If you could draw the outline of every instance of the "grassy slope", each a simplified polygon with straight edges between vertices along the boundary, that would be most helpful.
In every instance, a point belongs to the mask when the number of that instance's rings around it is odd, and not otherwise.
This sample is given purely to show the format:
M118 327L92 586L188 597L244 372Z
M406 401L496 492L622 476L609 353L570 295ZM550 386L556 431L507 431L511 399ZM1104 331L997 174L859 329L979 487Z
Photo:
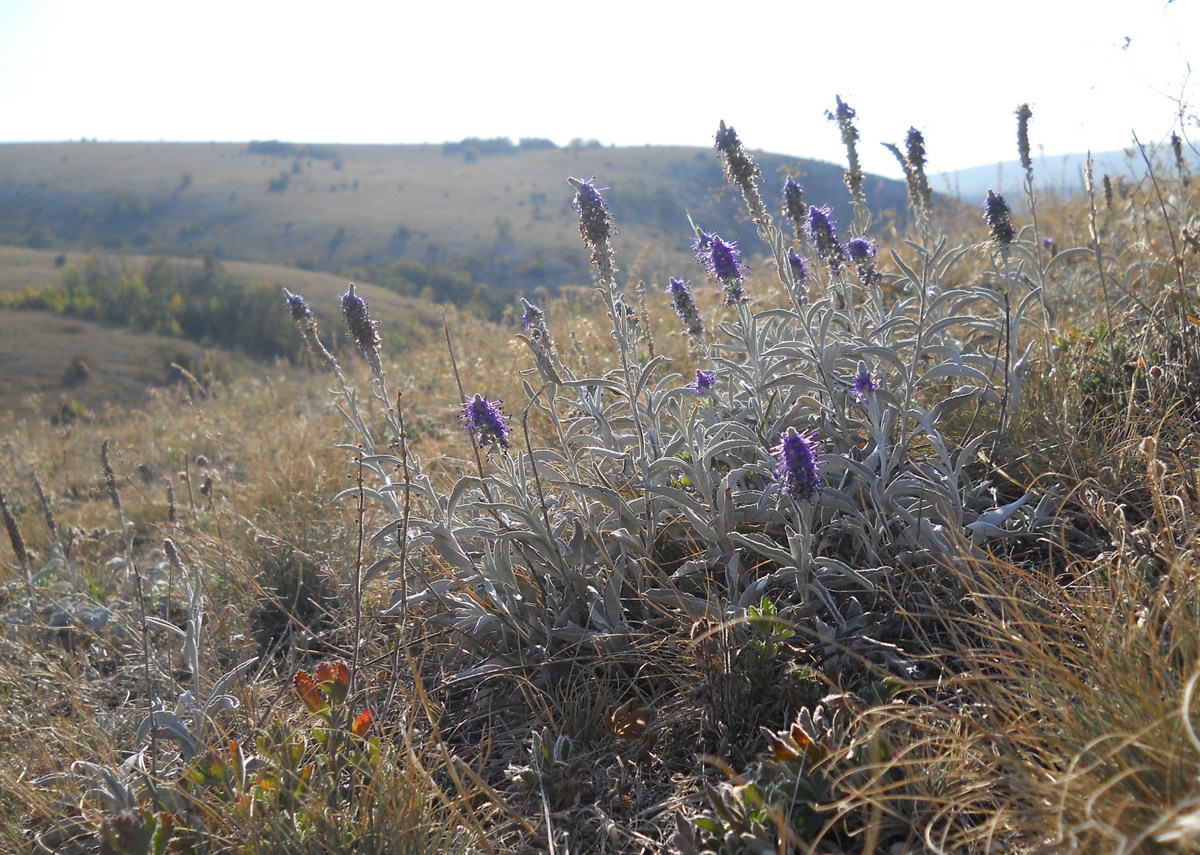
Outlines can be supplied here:
M243 372L249 361L229 352L207 352L202 345L176 338L134 332L81 319L53 315L47 312L0 309L0 393L0 407L22 414L54 412L65 395L96 413L109 405L119 407L141 402L148 388L168 381L172 374L171 361L219 363L224 371ZM319 316L328 342L340 327L337 316L338 296L346 290L346 281L338 276L251 262L228 262L227 271L249 282L276 289L282 297L282 288L305 295ZM357 288L365 296L395 351L419 347L439 334L441 309L426 301L403 297L363 282ZM13 290L61 281L62 271L54 263L57 252L0 246L0 290ZM85 382L71 379L68 370L74 357L84 357L93 370ZM140 270L146 257L134 255L121 257L120 262ZM82 266L87 257L83 253L68 253L68 263ZM459 314L451 307L446 311L453 323Z

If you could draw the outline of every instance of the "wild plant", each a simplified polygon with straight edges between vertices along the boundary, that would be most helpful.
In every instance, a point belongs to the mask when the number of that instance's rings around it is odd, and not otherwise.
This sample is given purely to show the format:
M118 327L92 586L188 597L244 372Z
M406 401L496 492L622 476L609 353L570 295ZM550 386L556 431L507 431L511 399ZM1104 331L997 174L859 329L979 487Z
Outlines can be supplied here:
M741 192L787 302L771 304L767 276L752 279L740 243L693 225L693 251L723 296L725 314L706 324L682 276L665 288L701 365L689 384L652 345L646 317L633 308L617 266L615 221L595 180L570 179L582 237L597 271L596 290L610 322L612 369L591 372L559 351L548 312L526 301L519 338L531 352L523 407L504 407L486 390L463 391L460 404L478 468L443 491L418 474L398 483L393 475L412 454L378 454L341 376L335 391L347 421L361 436L378 488L353 488L383 500L392 517L370 540L390 553L379 561L394 589L391 612L436 602L439 619L469 643L457 681L530 670L568 652L625 650L639 631L667 614L685 628L698 620L740 623L768 597L788 620L844 649L860 649L887 617L881 594L899 573L932 568L1011 536L1036 531L1048 520L1047 503L1030 494L1006 495L988 473L1021 404L1022 379L1036 357L1025 326L1039 303L1039 291L1005 265L1019 240L996 205L990 242L950 248L945 237L890 254L888 267L865 232L842 237L828 209L806 204L795 180L784 185L785 215L805 238L792 244L768 212L760 172L733 129L722 124L716 141L730 181ZM833 117L852 151L847 180L856 204L855 229L868 227L871 218L854 172L854 111L840 101ZM401 548L439 561L446 576L413 585L396 569ZM350 330L370 364L374 398L387 406L372 330L347 315ZM998 263L992 276L968 285L981 257ZM411 515L402 518L396 496L411 491ZM919 218L927 218L922 185L914 179ZM909 158L916 168L924 149L912 141ZM311 315L301 311L296 320L311 330Z

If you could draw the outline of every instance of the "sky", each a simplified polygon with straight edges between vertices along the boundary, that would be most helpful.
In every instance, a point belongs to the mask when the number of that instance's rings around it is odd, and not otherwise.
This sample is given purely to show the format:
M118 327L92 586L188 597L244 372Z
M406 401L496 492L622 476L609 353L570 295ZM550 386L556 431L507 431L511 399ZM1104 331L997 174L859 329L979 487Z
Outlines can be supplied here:
M865 170L898 177L900 168L880 143L902 141L910 125L924 132L932 171L948 171L1016 159L1014 108L1030 103L1033 152L1051 155L1123 148L1136 132L1143 142L1162 142L1192 110L1191 60L1200 65L1200 0L929 0L844 0L837 2L758 0L603 0L458 0L326 3L207 0L0 0L0 141L241 141L274 139L320 143L436 143L468 137L595 139L604 144L709 146L721 119L735 128L748 148L843 163L838 130L824 117L839 95L856 110ZM1188 135L1197 130L1194 117L1183 124Z

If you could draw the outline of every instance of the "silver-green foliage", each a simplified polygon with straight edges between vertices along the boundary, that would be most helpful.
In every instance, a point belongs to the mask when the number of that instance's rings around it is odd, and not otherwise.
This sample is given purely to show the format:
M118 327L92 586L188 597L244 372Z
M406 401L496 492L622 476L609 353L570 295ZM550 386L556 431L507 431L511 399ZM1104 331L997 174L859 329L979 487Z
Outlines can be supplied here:
M788 300L777 307L736 301L726 319L695 343L701 363L718 377L712 393L696 394L654 349L643 315L629 309L606 242L592 251L601 273L596 290L612 320L613 368L599 374L578 370L561 355L540 312L521 337L533 356L524 385L528 401L513 434L518 450L490 457L484 474L465 476L446 492L422 476L411 485L419 509L405 527L398 518L376 534L376 545L395 551L400 545L439 558L445 577L397 591L393 611L436 598L449 622L488 655L461 676L544 659L568 644L620 650L640 624L666 611L684 620L739 618L767 592L790 591L798 610L845 630L837 592L873 592L886 576L968 555L994 539L1034 530L1046 521L1046 500L1002 502L986 476L985 455L994 454L1020 406L1021 382L1035 354L1022 330L1041 306L1039 290L1009 268L1009 248L987 244L950 247L945 239L913 242L889 256L895 272L863 278L846 265L816 276L818 258L808 258L809 283L798 282L788 262L788 241L757 199L750 209ZM824 490L799 501L780 488L771 451L789 428L816 432ZM994 275L983 285L963 286L966 263L982 253L991 258ZM527 420L536 411L550 424L555 442L535 449L528 441ZM856 396L853 379L868 372L875 388ZM398 485L393 479L381 487L393 509ZM381 470L400 462L379 457Z

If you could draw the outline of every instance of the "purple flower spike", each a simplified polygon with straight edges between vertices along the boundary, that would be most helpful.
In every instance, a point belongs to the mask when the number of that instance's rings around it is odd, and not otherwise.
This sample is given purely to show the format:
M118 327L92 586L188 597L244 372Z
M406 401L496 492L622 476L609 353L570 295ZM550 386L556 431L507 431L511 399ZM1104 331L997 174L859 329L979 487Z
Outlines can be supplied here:
M878 385L873 379L871 374L867 369L866 364L860 361L857 373L852 384L852 390L856 401L862 403L878 389Z
M877 251L877 246L873 240L865 237L856 237L850 239L844 247L844 251L851 261L858 263L868 262L876 257Z
M837 222L833 218L829 206L808 206L805 218L805 228L808 239L815 248L819 257L824 260L835 273L840 272L844 264L844 253L836 237Z
M501 406L501 400L490 401L485 397L477 394L471 401L465 402L462 406L462 416L464 428L480 449L491 450L498 448L506 451L509 447L508 437L511 432Z
M788 252L788 261L794 280L801 285L807 285L809 276L806 259L798 253L793 250Z
M820 471L820 466L816 450L815 434L799 433L792 427L782 433L778 445L772 450L777 462L773 472L784 490L797 500L811 499L814 495L819 494L823 486Z
M715 146L723 156L727 178L738 185L744 185L761 176L761 170L748 156L736 132L732 127L728 127L722 121L718 132L715 137Z
M914 167L923 169L926 162L926 150L923 136L919 130L911 126L906 135L906 148L909 161Z
M545 313L542 308L522 298L522 303L524 307L520 320L523 329L528 332L535 328L545 330L546 326L545 321Z
M377 331L377 324L369 315L366 302L356 294L354 284L350 283L347 293L341 296L341 304L349 335L367 360L373 371L380 372L382 368L378 351L381 343Z
M709 372L701 370L697 370L695 379L693 383L686 386L697 396L703 396L704 394L713 390L716 376L714 372Z
M285 305L292 317L297 323L304 324L308 321L312 314L311 310L302 296L288 293L285 301Z
M735 240L727 242L714 233L701 232L692 246L697 258L705 268L722 286L725 296L725 306L731 306L746 300L742 286L745 281L747 270Z
M784 203L783 213L792 222L798 233L802 230L807 210L807 205L804 200L804 191L801 185L794 179L790 177L785 180L783 189Z
M684 278L673 278L668 285L665 293L671 296L673 308L687 327L689 334L695 337L701 336L704 330L703 321L695 304L689 285Z
M572 204L580 215L580 232L586 243L594 250L600 245L606 242L612 233L612 215L607 209L604 200L595 186L595 178L576 182L576 195Z

